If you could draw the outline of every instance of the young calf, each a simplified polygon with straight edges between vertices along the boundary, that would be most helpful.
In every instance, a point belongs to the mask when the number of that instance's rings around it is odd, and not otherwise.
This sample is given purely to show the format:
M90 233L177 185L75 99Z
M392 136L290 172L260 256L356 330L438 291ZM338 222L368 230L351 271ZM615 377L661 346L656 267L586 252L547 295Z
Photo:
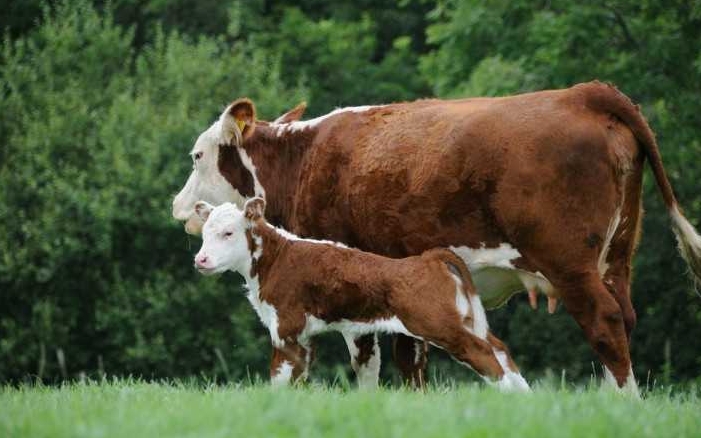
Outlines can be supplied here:
M215 274L230 270L238 272L244 277L249 291L248 298L269 331L276 350L271 368L273 382L284 383L306 377L311 355L310 337L328 331L340 331L348 341L372 332L399 333L425 340L445 350L459 362L473 369L485 379L503 389L525 390L529 388L511 359L505 345L489 332L485 312L472 284L470 276L462 260L449 250L435 249L414 257L392 259L350 248L333 242L302 239L268 224L263 217L265 202L260 198L253 198L246 203L243 212L232 204L226 203L215 208L205 202L197 202L195 209L204 222L202 247L194 259L197 269L204 274ZM352 363L356 364L359 358L353 356Z

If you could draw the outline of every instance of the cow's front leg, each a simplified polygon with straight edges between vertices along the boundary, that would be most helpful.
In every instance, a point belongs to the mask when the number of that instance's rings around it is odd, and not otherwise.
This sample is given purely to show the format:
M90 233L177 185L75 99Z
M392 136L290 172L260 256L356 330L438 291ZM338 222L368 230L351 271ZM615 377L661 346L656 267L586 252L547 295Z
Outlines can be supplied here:
M351 365L356 375L359 388L364 389L372 389L377 388L378 384L381 360L377 334L373 334L361 336L354 336L351 334L343 333L349 352L351 359Z
M270 375L272 386L282 386L306 380L308 376L308 370L312 357L312 348L311 344L303 346L298 343L292 342L286 342L283 346L273 347L272 358L270 368Z

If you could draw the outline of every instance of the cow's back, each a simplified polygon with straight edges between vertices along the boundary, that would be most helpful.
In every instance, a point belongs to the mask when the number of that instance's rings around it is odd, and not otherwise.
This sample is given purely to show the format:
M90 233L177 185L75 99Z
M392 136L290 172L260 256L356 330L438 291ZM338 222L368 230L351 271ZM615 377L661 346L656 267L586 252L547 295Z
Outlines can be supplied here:
M625 126L612 133L606 116L588 109L579 90L569 89L533 93L505 98L483 98L448 101L430 100L376 107L364 112L341 113L320 127L298 192L296 225L303 234L330 237L367 250L397 257L418 253L437 246L493 247L505 242L521 247L529 245L539 234L550 233L547 214L591 215L591 202L615 204L617 147L625 149L628 156L635 156L637 144ZM605 207L601 217L593 217L593 228L606 228L611 213ZM603 193L583 189L596 186L603 187Z

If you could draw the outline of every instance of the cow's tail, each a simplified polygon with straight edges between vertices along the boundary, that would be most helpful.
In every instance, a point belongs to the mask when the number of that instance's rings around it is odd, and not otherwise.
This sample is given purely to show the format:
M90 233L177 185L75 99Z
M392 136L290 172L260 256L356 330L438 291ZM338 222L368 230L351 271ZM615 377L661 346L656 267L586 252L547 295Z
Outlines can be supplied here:
M672 222L672 229L676 236L680 253L688 265L697 282L701 282L701 236L680 210L671 185L665 171L655 136L641 112L639 106L634 104L631 100L612 85L595 81L590 83L578 85L577 87L586 88L587 105L595 109L611 113L618 117L629 127L643 149L648 159L658 186L663 198Z

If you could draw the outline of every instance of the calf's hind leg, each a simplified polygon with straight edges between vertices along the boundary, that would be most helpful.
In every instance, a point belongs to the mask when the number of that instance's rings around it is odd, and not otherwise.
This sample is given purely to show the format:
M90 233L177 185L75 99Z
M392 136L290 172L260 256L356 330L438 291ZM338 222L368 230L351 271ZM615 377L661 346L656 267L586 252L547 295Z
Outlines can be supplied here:
M487 382L496 386L500 389L508 391L529 391L530 387L520 374L514 364L504 344L490 333L485 340L471 333L463 327L448 328L450 333L439 338L429 339L431 343L445 350L458 362L469 367L479 374Z

